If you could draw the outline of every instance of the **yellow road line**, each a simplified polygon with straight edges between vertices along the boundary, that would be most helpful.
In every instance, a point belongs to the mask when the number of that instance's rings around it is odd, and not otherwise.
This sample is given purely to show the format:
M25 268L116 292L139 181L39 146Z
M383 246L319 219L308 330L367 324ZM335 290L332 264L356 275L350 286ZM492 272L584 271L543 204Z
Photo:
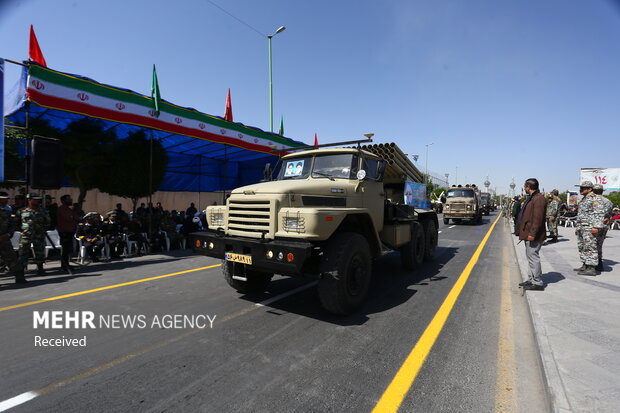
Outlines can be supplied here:
M411 387L450 314L479 257L495 226L499 219L499 215L488 231L439 309L389 385L374 408L372 413L397 412L407 393Z
M27 302L10 306L0 308L0 312L47 302L83 295L92 293L116 288L155 280L174 276L193 272L218 267L222 265L220 264L214 265L187 270L163 275L136 280L118 284L72 293L34 301Z
M502 257L502 278L500 308L498 351L497 361L496 384L495 413L514 412L518 411L517 406L516 366L515 357L515 347L513 326L512 303L508 257L508 248L504 246Z

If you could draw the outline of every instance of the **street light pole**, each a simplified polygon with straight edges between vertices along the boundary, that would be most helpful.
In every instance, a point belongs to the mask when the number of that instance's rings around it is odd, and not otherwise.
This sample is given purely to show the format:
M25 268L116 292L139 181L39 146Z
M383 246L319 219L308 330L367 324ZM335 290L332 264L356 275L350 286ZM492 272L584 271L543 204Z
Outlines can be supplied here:
M281 26L276 30L274 34L267 36L268 40L269 60L269 84L270 106L270 131L273 132L273 93L272 70L272 37L280 33L286 29L286 26Z
M435 142L424 145L426 146L426 174L425 172L426 178L427 183L429 179L428 172L428 147L434 144L434 143Z

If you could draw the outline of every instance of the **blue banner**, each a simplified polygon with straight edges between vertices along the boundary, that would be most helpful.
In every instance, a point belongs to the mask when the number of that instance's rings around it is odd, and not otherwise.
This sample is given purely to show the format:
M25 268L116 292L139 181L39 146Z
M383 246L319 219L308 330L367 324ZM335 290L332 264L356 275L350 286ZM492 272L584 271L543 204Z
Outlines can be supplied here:
M405 204L417 208L430 209L430 203L426 196L426 184L418 183L408 181L405 182L404 195L404 200Z

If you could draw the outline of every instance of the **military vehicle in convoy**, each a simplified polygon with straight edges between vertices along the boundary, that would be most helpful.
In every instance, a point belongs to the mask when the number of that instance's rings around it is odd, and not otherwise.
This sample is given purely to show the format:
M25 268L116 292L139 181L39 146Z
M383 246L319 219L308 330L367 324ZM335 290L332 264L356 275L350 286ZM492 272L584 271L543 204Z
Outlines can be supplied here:
M493 210L493 200L490 193L486 192L484 192L480 194L481 202L481 208L483 215L490 215L490 211Z
M412 271L425 260L432 260L437 245L438 229L437 215L433 210L416 208L405 203L410 191L405 192L406 181L422 182L422 175L395 144L361 145L371 140L344 143L358 143L353 147L330 148L322 144L320 148L285 155L281 159L281 167L275 180L269 180L270 171L266 170L266 181L233 190L224 206L210 206L205 210L209 230L191 234L191 242L196 253L221 259L224 278L230 286L243 293L264 290L274 274L318 279L318 296L324 308L336 314L349 314L361 305L369 290L373 259L390 251L399 251L402 267Z
M482 217L481 196L479 190L475 184L470 185L468 184L464 186L460 185L450 187L447 192L446 196L441 200L444 202L443 215L443 220L444 224L449 224L451 218L456 224L465 219L475 223L482 223Z

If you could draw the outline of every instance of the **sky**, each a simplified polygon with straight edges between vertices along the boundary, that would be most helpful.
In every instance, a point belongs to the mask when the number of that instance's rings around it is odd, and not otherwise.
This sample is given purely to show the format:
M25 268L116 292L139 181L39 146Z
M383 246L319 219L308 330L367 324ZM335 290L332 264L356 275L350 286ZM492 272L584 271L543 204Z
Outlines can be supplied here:
M620 168L620 2L613 0L432 0L324 0L302 1L280 0L105 0L0 0L0 58L27 60L29 26L33 24L48 67L150 95L152 65L156 64L162 99L210 114L223 116L227 91L231 89L234 121L268 130L270 126L269 103L268 36L282 25L287 29L272 38L273 68L274 130L284 118L285 136L312 144L316 132L320 144L364 138L365 133L374 133L374 143L396 142L408 155L418 155L417 167L442 177L447 173L451 183L483 185L487 177L496 193L507 193L513 178L519 191L526 178L537 177L543 189L575 190L581 168ZM17 81L18 68L7 63L5 91Z

